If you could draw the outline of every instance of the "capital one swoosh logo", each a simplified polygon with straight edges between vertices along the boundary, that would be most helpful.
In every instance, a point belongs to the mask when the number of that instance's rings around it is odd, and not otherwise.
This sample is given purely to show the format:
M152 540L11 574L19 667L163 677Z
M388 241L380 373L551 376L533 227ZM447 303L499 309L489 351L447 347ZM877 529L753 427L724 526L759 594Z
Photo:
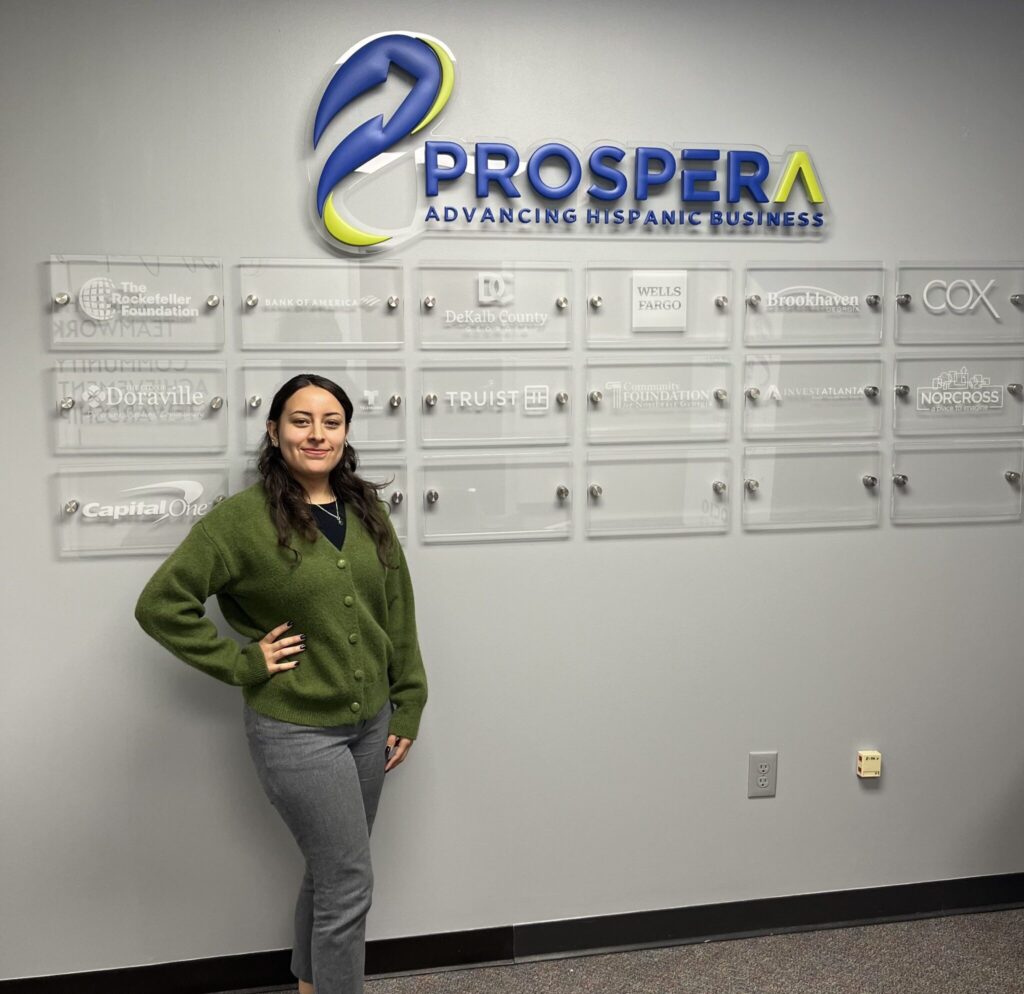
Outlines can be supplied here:
M136 519L157 524L168 518L199 518L211 507L210 503L199 503L204 491L203 483L193 480L169 480L157 483L122 489L123 494L140 495L117 503L88 502L82 508L83 517L89 520L102 520L115 521ZM167 493L176 494L168 498Z
M413 80L412 88L388 121L381 114L364 122L343 138L327 158L316 185L316 211L330 237L345 248L366 249L390 241L390 235L365 231L343 216L335 202L335 193L349 176L405 138L421 130L436 118L450 97L454 82L454 56L443 43L427 35L404 32L392 32L364 39L342 57L319 102L313 124L312 144L315 149L332 121L357 98L385 83L393 66Z

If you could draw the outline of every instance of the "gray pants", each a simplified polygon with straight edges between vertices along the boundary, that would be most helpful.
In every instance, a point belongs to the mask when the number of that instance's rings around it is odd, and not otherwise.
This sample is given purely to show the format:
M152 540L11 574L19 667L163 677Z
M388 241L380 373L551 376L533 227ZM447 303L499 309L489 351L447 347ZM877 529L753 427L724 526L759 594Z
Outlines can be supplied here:
M369 839L384 779L385 749L391 707L387 704L376 716L353 725L319 728L284 722L261 715L246 704L244 718L250 752L263 789L289 828L307 862L295 912L295 942L290 969L297 978L313 982L317 994L360 994L363 990L365 949L365 920L371 904L373 882Z

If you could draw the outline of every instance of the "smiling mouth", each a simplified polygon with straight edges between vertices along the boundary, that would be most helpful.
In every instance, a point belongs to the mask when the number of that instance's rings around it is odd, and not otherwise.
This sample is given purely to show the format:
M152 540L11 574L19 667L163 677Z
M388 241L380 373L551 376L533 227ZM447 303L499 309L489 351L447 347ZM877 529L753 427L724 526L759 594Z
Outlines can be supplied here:
M330 450L322 449L316 449L302 448L301 451L307 455L318 456L323 456L328 454Z

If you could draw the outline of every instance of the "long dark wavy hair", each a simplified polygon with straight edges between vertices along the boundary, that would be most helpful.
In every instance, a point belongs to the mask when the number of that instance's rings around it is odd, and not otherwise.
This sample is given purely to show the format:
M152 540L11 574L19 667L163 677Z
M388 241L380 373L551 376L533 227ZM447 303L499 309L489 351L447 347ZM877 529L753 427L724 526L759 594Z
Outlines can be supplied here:
M311 542L317 539L319 532L305 490L291 474L279 448L273 445L269 431L265 431L259 447L257 467L263 482L271 516L277 531L279 546L291 551L299 562L302 555L290 544L294 533ZM328 476L329 485L338 499L351 506L374 540L379 560L387 569L397 567L387 513L380 499L380 491L387 484L373 484L357 475L358 458L355 450L346 438L343 456ZM319 387L333 395L344 410L347 430L351 427L354 411L351 400L341 387L326 377L305 372L290 379L279 388L272 402L266 419L279 425L285 404L295 392L309 386Z

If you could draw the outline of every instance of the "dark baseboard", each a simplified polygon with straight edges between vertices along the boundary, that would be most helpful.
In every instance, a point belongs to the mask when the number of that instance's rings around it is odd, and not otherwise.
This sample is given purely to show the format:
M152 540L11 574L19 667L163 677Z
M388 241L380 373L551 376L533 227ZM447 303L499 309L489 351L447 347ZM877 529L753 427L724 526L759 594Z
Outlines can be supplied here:
M0 990L5 994L173 994L205 994L265 986L283 985L295 982L289 970L290 950L274 951L203 959L199 960L27 979L0 981Z
M772 898L515 926L515 959L520 960L598 950L658 946L786 932L902 920L1024 905L1024 873Z
M501 926L492 928L433 934L367 942L366 961L366 973L368 977L399 973L421 972L493 964L509 964L515 961L515 926Z
M757 935L931 917L1024 905L1024 873L992 876L783 897L454 932L368 942L366 967L368 976L477 966L641 947L662 946ZM261 987L270 988L292 984L288 951L284 950L133 968L0 981L0 994L207 994Z

